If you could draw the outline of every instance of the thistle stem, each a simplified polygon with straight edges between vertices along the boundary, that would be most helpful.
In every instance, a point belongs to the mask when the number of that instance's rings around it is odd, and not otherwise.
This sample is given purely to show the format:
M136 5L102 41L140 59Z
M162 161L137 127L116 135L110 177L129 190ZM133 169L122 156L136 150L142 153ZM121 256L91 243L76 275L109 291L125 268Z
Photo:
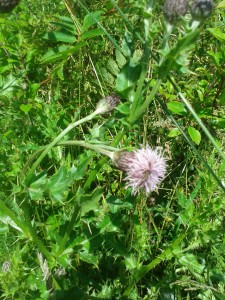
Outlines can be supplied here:
M58 135L45 149L33 165L32 167L29 171L27 177L29 182L30 177L31 177L35 170L47 154L66 134L74 128L84 123L85 122L92 120L97 114L98 116L98 112L97 110L95 111L89 115L71 124Z

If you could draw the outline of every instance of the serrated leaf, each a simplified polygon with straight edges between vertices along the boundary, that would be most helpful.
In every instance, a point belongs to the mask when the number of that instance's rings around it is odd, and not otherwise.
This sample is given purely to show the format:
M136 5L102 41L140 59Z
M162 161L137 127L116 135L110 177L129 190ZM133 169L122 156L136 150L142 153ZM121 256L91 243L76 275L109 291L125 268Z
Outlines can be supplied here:
M108 63L107 64L107 68L113 75L117 76L119 72L119 68L117 64L113 59L109 59Z
M104 11L96 11L94 12L89 14L85 16L83 24L81 28L81 34L88 30L88 29L99 21L101 21L104 17L102 16L103 12Z
M174 48L172 48L169 52L162 52L162 57L163 55L165 59L164 59L159 67L159 76L162 78L168 75L168 73L172 70L174 70L178 72L184 73L188 72L187 63L187 61L188 53L193 46L197 39L200 31L198 28L197 30L196 30L185 35L181 38L179 39Z
M103 192L103 188L96 188L91 194L83 195L80 197L81 215L82 216L86 214L88 212L93 210L94 211L98 211L99 209L99 201L101 198Z
M112 76L111 72L110 74L106 68L100 68L102 78L103 76L105 80L110 84L114 84L115 80L116 79Z
M177 101L170 101L172 102L168 102L167 105L168 109L174 113L180 115L182 115L186 113L186 110L183 104Z
M110 217L111 216L106 215L101 221L97 222L96 227L102 230L100 231L102 232L117 232L121 230L112 222L112 221Z
M122 53L117 48L116 50L116 60L119 67L122 68L126 63L126 59Z
M193 127L190 126L189 125L188 130L189 135L195 144L199 145L201 140L201 136L200 132Z
M197 260L196 256L192 254L185 254L179 259L179 263L186 267L192 272L200 274L204 271L205 266L199 263Z
M36 180L32 182L29 188L28 189L29 194L32 200L41 200L43 198L43 194L46 188L47 184L47 178L46 180L47 175L44 173L40 173L37 177L36 175Z
M87 251L84 251L79 253L79 258L83 261L87 263L95 265L97 268L98 264L98 258L99 257L95 256Z
M68 184L67 171L65 167L61 167L56 174L55 174L49 179L47 188L50 196L53 201L62 201L65 197L68 192Z

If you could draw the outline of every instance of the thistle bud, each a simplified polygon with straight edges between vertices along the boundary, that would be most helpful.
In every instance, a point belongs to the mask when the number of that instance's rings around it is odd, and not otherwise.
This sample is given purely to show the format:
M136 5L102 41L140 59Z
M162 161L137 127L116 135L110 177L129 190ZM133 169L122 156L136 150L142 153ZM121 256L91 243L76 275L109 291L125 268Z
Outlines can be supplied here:
M208 17L212 12L214 4L212 0L195 0L192 5L191 12L193 19L201 21L202 20Z
M172 23L181 16L185 15L188 9L188 6L189 0L165 0L163 9L164 15L166 19L169 23Z
M113 159L113 163L117 168L121 170L126 171L127 167L128 166L129 166L132 161L134 157L134 153L133 152L123 151L123 150L118 152L114 152Z
M111 112L118 104L120 101L119 97L113 94L113 95L108 96L102 99L97 103L96 110L99 114L103 114Z
M10 11L19 4L20 0L0 0L0 13L3 12L3 13L7 12L11 12Z

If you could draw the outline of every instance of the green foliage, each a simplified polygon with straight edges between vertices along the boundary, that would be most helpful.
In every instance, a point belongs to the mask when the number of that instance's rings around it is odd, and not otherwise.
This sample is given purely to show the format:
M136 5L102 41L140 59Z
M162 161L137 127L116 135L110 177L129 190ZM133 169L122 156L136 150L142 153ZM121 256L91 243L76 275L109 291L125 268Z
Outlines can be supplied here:
M172 26L165 23L162 12L163 1L45 1L37 2L23 0L11 13L0 15L0 121L1 127L0 160L0 299L177 299L224 299L225 281L224 242L224 174L225 164L223 152L225 121L224 65L225 61L224 38L224 1L220 2L211 18L196 25L188 15ZM120 149L128 150L138 148L140 144L163 147L168 167L167 176L158 190L148 195L140 192L134 197L122 180L126 175L116 169L110 161L100 155ZM111 114L100 115L95 111L96 105L101 98L115 93L120 96L121 102Z

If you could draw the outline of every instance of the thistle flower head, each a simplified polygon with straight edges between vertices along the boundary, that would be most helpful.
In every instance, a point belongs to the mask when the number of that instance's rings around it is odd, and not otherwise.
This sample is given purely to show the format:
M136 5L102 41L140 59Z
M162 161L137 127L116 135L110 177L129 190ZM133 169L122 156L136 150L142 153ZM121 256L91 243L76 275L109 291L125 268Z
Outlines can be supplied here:
M191 12L193 19L198 20L202 20L208 17L212 12L214 4L212 0L194 0L192 5Z
M113 161L115 166L125 171L127 175L125 178L126 184L126 188L131 187L132 189L132 194L136 194L140 189L144 190L147 194L152 191L156 190L158 184L164 179L166 171L166 161L164 157L162 157L156 149L152 149L148 146L145 148L135 150L131 152L123 151L115 153Z
M169 23L173 23L181 16L185 15L188 9L189 0L165 0L163 9L164 15L166 19Z
M97 103L96 110L99 114L103 114L108 113L114 109L118 104L120 101L119 97L113 94L111 95L106 97L102 99Z

